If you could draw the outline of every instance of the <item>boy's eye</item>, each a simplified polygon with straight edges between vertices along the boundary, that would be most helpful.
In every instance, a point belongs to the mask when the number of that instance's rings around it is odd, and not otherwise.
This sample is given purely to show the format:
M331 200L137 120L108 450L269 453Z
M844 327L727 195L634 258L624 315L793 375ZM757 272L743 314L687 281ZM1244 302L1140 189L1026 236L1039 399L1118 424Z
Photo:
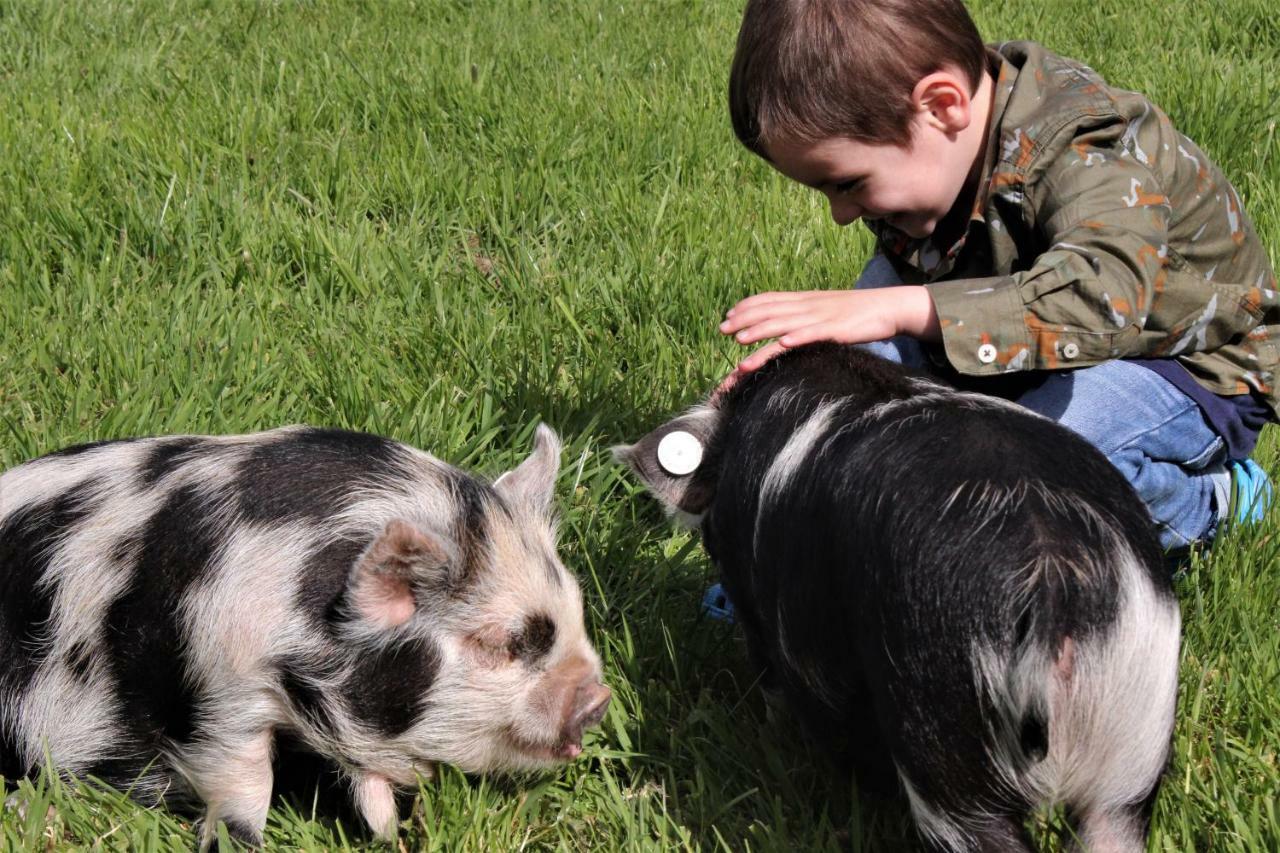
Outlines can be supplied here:
M834 188L837 192L846 193L858 188L862 183L862 179L858 178L839 182L835 184Z

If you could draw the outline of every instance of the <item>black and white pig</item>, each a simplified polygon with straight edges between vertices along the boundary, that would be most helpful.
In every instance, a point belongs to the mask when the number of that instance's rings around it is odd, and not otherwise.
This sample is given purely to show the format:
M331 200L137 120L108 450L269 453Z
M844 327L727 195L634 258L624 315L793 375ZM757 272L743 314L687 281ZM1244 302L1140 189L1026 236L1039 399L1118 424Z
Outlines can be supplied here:
M693 409L617 453L671 511L697 525L747 638L748 652L818 741L848 751L854 766L896 774L927 846L946 851L1030 851L1023 821L1038 804L1062 803L1087 850L1143 850L1152 806L1169 754L1175 707L1180 618L1161 550L1143 504L1105 457L1072 432L1000 399L955 390L848 346L822 345L791 351L749 375L714 402Z
M0 476L0 774L14 780L48 760L62 773L96 776L151 802L162 798L204 808L202 844L210 843L218 820L239 840L260 843L271 797L273 741L284 734L337 763L350 782L354 804L375 834L393 838L398 824L393 792L443 761L471 772L542 768L579 755L583 730L600 722L611 697L585 629L579 585L556 556L551 505L561 446L552 429L541 426L531 456L491 485L414 448L371 435L299 426L235 437L169 437L105 442L70 448L18 466Z

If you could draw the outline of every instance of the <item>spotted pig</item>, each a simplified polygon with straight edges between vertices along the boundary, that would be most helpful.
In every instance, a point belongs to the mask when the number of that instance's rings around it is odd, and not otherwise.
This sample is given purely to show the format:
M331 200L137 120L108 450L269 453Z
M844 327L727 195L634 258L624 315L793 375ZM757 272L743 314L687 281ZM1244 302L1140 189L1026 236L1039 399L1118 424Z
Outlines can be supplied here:
M12 781L49 761L60 773L100 777L146 802L183 802L203 811L202 845L208 846L220 820L238 840L259 844L271 797L273 746L284 735L336 763L349 781L355 806L376 835L394 837L398 820L393 793L443 761L476 772L547 767L579 755L584 729L600 722L611 696L585 629L580 588L557 557L551 508L561 446L552 429L539 427L530 457L491 484L406 445L372 435L299 426L235 437L166 437L84 444L30 461L0 475L0 774Z

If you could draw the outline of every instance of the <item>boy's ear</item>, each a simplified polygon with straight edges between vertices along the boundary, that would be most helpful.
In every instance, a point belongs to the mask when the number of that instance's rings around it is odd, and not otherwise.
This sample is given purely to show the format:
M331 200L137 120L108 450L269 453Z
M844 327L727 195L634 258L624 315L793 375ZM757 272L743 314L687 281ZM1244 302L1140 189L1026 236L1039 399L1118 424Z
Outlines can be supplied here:
M523 505L538 514L547 514L552 504L561 451L561 443L555 431L541 423L535 431L534 448L530 455L514 469L501 475L493 484L496 491L513 503Z
M632 445L613 447L614 459L629 467L669 512L692 526L696 525L714 497L718 474L715 463L707 461L707 450L720 428L723 418L721 410L709 405L697 407L657 428Z
M942 70L928 74L917 83L912 92L912 104L918 113L944 133L957 133L967 128L971 120L971 96L968 82L963 74L949 67Z

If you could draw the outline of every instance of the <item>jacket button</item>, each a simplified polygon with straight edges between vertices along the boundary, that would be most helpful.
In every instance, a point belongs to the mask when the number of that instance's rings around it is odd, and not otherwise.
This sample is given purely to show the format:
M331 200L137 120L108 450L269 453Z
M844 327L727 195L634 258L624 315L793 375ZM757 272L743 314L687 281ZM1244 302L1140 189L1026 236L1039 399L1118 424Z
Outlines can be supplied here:
M977 351L977 357L980 362L986 364L994 362L997 356L997 348L993 345L988 343L980 346Z
M1067 359L1073 359L1080 353L1077 344L1073 343L1067 343L1062 349L1063 356Z

